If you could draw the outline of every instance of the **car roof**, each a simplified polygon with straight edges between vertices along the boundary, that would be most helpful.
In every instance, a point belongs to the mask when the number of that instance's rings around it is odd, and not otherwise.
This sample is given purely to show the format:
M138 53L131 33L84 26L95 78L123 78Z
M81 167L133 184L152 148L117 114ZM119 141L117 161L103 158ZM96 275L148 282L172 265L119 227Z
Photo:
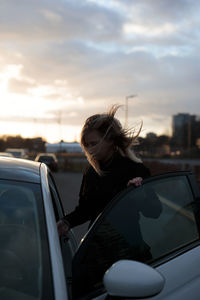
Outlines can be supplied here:
M41 163L23 159L6 157L0 157L0 179L23 181L35 183L39 183L40 181L40 167Z

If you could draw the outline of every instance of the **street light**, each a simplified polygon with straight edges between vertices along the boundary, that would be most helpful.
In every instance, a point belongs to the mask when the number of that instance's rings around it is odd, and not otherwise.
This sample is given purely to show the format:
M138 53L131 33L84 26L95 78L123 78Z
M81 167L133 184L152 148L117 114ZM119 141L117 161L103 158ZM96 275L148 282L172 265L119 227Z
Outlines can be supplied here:
M129 126L128 125L128 99L133 98L134 98L138 95L134 94L132 95L126 96L125 99L125 127Z

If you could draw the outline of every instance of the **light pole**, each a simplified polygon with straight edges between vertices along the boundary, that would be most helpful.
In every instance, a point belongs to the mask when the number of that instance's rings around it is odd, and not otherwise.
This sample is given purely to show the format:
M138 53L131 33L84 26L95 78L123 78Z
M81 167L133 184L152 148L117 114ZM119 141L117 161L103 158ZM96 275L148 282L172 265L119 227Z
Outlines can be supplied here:
M125 99L125 128L128 127L128 99L133 98L134 98L138 95L134 94L132 95L126 96Z

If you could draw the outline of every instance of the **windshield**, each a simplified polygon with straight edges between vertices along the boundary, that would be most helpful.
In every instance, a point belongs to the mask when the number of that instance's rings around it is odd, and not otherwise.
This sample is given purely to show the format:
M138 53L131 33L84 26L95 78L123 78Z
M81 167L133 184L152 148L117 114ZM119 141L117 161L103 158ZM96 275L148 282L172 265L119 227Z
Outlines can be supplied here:
M39 158L39 162L41 159L41 161L45 161L50 162L54 161L54 158L50 156L42 156Z
M43 210L42 207L42 198L39 184L22 183L0 180L0 262L1 275L0 276L0 286L5 289L1 295L1 300L12 299L52 299L51 280L49 266L49 261L48 248L45 230L44 217L42 217Z

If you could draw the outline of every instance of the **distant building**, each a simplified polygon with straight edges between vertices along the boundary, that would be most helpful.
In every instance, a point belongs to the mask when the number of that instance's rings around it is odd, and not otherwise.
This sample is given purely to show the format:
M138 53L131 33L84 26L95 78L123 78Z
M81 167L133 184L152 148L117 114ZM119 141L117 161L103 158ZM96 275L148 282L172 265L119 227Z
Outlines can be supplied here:
M75 142L73 143L63 142L59 142L61 143L56 143L52 144L48 143L45 144L45 148L47 153L55 153L59 152L74 153L78 153L83 152L81 147L79 143Z
M191 115L187 113L180 113L175 115L174 115L172 120L172 124L173 136L172 134L174 144L175 144L179 147L185 149L189 149L192 147L196 146L196 142L198 137L200 136L200 132L196 130L199 125L198 117L194 115Z

